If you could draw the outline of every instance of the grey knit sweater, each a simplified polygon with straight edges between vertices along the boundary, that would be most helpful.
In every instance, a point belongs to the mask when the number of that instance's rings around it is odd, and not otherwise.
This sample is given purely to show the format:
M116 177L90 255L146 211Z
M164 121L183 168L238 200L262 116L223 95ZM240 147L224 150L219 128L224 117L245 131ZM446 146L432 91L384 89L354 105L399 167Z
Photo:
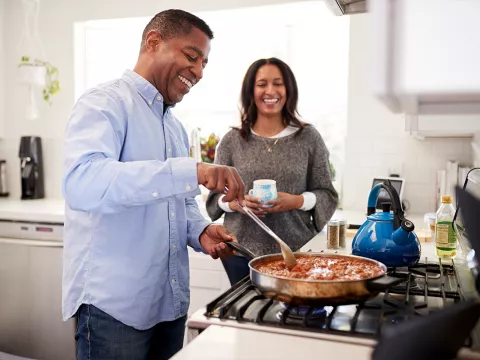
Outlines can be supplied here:
M283 192L299 195L306 191L316 194L316 206L310 211L295 210L271 214L267 214L263 221L275 232L295 251L308 242L316 233L322 229L333 214L337 206L338 196L331 182L331 173L329 165L329 153L319 132L312 126L307 126L295 133L278 139L274 146L275 139L267 138L251 134L248 141L244 140L237 129L230 130L223 138L216 149L215 164L221 164L235 167L244 181L247 191L253 187L253 181L257 179L271 179L276 180L278 192ZM237 236L239 242L258 255L279 253L280 249L274 240L246 215L236 212L225 214L224 225ZM218 204L218 200L221 195L210 192L207 201L207 211L213 221L217 219L224 213ZM273 151L268 151L269 146Z

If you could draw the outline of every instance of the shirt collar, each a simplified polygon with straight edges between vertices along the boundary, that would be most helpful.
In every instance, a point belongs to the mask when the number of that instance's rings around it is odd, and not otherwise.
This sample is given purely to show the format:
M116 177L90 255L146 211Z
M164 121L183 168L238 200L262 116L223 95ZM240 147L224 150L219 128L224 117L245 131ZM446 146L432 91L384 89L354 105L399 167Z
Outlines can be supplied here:
M153 85L148 81L137 73L133 71L127 69L124 73L122 78L127 81L134 85L139 93L145 100L151 106L155 101L159 101L163 104L163 97Z

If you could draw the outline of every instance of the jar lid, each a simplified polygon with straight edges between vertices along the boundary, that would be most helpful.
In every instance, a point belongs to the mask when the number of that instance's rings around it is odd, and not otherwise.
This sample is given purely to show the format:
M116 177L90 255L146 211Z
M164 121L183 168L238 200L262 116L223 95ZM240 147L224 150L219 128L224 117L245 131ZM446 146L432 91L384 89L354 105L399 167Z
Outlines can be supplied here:
M340 220L338 221L340 225L346 225L347 221L342 219L343 220Z
M339 221L337 220L330 220L329 222L328 220L328 225L331 226L339 226Z

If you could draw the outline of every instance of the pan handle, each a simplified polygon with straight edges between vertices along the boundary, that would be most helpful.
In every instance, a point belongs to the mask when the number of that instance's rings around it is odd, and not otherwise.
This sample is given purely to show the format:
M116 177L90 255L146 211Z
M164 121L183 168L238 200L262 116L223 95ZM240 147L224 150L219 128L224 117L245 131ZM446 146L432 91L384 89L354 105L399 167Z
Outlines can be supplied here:
M227 246L236 251L247 258L247 259L252 260L257 257L256 255L244 246L238 243L238 242L231 241L227 241L225 242L224 242Z
M385 275L379 278L371 280L367 280L366 285L368 290L371 291L384 291L390 287L398 284L402 282L406 281L406 279L399 278L397 277L393 277Z

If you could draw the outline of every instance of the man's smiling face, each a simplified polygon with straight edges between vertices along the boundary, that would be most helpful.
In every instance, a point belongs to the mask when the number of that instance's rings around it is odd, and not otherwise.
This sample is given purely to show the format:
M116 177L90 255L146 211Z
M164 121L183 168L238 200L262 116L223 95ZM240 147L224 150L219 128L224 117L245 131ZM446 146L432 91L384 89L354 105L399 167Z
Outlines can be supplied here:
M210 39L206 34L193 26L191 33L186 36L168 39L165 41L159 40L158 45L155 49L155 54L151 77L155 86L163 96L165 104L172 105L181 101L193 86L200 81L203 76L203 71L208 61L208 57L210 50ZM156 34L161 38L160 34Z

